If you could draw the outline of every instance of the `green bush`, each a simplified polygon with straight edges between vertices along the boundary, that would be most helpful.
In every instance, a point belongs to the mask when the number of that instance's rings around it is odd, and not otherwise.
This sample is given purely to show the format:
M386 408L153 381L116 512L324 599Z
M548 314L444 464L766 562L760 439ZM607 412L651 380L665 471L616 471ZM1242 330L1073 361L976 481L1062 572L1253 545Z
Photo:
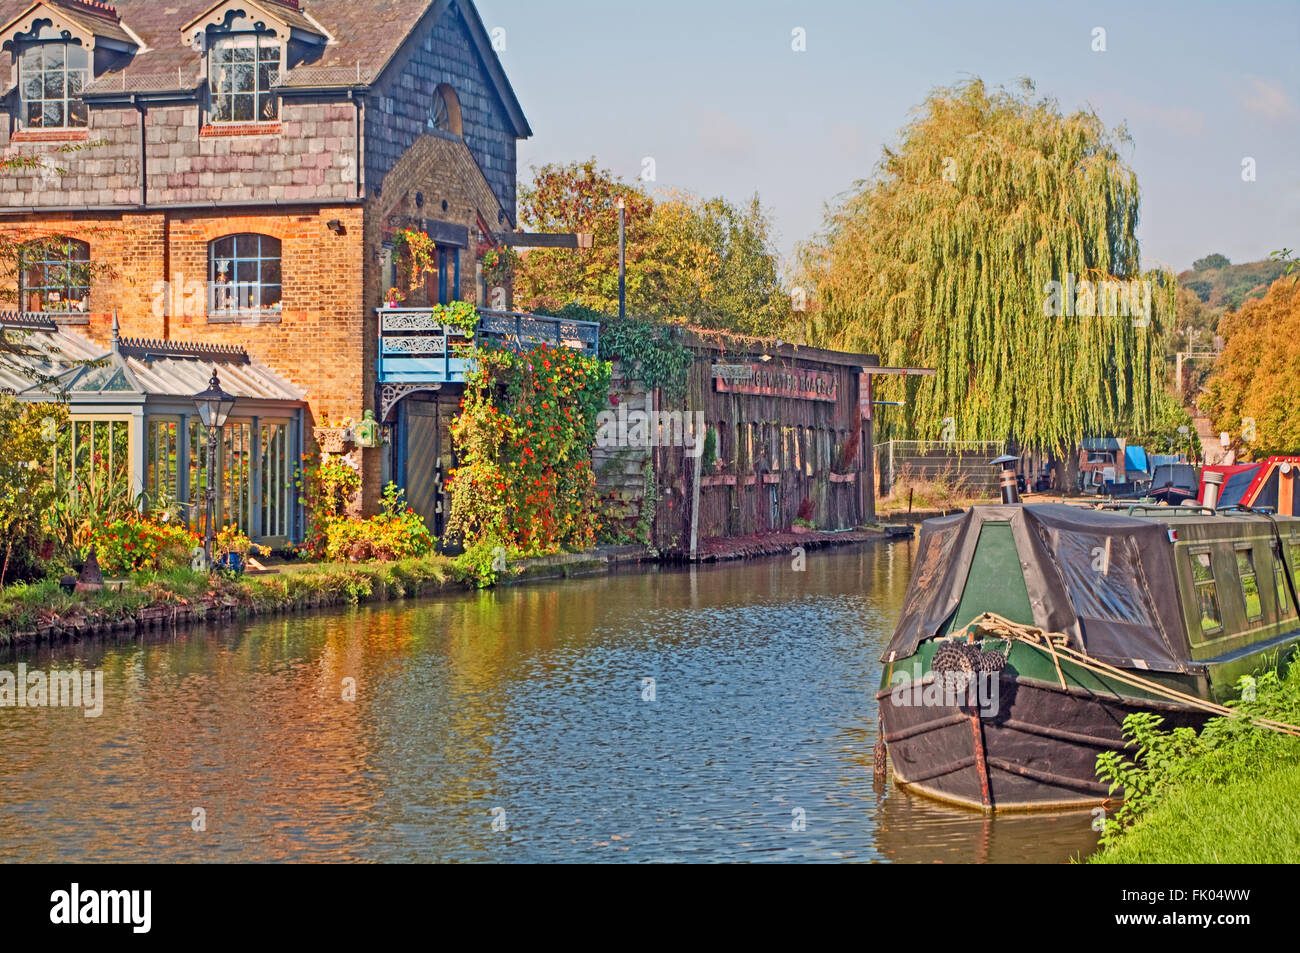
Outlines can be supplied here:
M421 517L405 504L402 491L390 482L384 491L381 514L369 519L334 518L327 523L325 553L329 560L359 562L374 560L391 561L423 556L434 550L435 540Z
M1111 794L1123 789L1126 798L1118 811L1108 818L1101 840L1104 849L1122 843L1130 829L1144 821L1158 805L1186 789L1260 779L1274 771L1291 766L1300 766L1300 738L1254 726L1249 718L1265 718L1290 724L1300 723L1300 667L1292 666L1284 678L1275 669L1243 683L1253 689L1254 698L1233 702L1235 716L1211 718L1198 734L1192 727L1162 731L1163 718L1148 712L1131 714L1124 720L1124 737L1134 746L1133 757L1117 752L1105 752L1097 758L1097 776L1110 785Z
M505 570L506 549L496 540L484 540L470 546L453 561L453 572L457 581L469 583L481 589L493 586L496 582L499 574Z

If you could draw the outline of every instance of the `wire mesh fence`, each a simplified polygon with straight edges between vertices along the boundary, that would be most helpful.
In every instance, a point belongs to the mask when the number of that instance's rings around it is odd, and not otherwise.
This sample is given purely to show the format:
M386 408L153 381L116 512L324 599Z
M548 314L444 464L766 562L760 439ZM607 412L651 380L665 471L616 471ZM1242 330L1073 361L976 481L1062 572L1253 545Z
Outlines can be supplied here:
M902 477L930 481L942 481L967 487L973 492L987 491L996 495L998 484L998 469L988 463L1004 452L1004 443L995 441L920 441L892 440L876 444L875 451L880 496L889 496Z

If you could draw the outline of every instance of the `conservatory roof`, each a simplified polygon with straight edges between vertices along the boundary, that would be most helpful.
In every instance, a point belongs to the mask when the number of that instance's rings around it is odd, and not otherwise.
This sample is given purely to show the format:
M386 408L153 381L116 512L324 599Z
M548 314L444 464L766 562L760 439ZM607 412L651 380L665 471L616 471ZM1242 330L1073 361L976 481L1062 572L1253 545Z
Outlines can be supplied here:
M303 402L306 396L297 387L268 368L251 360L245 351L234 347L121 338L115 328L108 352L69 329L26 316L1 315L0 337L14 349L0 359L0 389L31 399L59 394L76 403L77 399L104 396L186 399L205 389L214 370L219 374L222 388L234 397L249 400Z

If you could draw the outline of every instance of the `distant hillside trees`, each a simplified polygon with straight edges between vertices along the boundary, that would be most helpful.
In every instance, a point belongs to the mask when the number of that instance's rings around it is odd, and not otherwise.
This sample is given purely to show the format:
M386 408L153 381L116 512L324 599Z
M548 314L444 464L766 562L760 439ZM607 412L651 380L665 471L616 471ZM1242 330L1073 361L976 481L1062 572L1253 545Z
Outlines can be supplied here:
M1201 300L1212 308L1236 311L1249 298L1262 298L1271 284L1286 271L1286 262L1272 259L1234 265L1222 254L1215 253L1195 261L1191 270L1179 274L1179 283L1192 290Z
M1213 253L1205 257L1194 261L1192 267L1193 271L1198 272L1209 270L1215 270L1223 268L1231 264L1230 260L1225 256L1219 253Z

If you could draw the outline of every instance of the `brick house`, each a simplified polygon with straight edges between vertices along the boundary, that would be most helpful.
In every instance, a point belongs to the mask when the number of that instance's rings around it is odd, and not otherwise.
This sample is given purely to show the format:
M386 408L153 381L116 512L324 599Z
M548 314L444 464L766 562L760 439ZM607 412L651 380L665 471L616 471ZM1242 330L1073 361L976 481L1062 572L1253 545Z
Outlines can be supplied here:
M516 141L532 133L471 0L167 0L118 0L115 7L93 0L0 0L0 75L6 121L0 123L0 153L40 160L0 177L0 233L14 242L58 238L58 252L4 264L4 304L107 348L115 315L122 339L173 347L191 358L208 346L232 346L303 394L308 416L302 446L311 448L311 423L376 413L391 428L387 448L352 448L347 456L363 472L363 508L372 510L385 480L398 479L428 518L438 509L442 473L450 457L445 432L459 375L434 368L410 343L448 353L446 336L410 314L392 320L378 312L394 282L392 235L413 226L437 240L437 267L416 304L463 299L486 303L479 259L515 222ZM381 362L380 331L413 326L403 339L409 366ZM248 474L248 493L265 493L267 476L256 468ZM141 455L157 451L137 436Z

